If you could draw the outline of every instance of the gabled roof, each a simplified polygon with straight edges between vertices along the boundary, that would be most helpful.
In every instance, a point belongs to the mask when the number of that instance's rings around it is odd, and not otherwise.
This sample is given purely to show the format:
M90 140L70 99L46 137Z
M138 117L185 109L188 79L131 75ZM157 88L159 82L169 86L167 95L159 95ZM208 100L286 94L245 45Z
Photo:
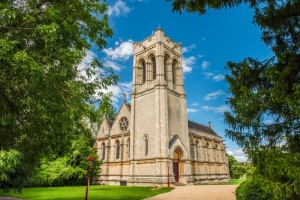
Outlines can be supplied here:
M129 109L131 112L131 104L126 103L126 105Z
M219 136L211 127L207 126L188 120L188 128L191 129L189 128L197 130L207 133L208 133L215 136Z

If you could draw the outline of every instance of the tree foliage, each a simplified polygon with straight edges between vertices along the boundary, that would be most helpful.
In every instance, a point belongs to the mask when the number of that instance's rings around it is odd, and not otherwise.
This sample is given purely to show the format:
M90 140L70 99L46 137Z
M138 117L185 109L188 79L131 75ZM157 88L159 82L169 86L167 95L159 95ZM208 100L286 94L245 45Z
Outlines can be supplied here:
M36 173L30 180L30 186L51 186L74 185L85 185L87 178L87 157L92 156L94 161L91 167L91 177L98 175L99 171L100 162L96 153L92 148L94 141L91 133L89 129L85 134L76 135L72 141L72 145L68 151L65 155L59 157L54 154L49 157L42 158L41 166L37 168Z
M83 116L88 116L89 104L97 100L95 93L100 89L115 83L117 78L110 69L103 68L100 62L95 58L89 66L80 65L83 58L93 46L100 49L106 45L105 38L112 36L112 31L108 25L107 4L98 0L66 0L62 1L50 0L2 0L0 4L0 124L0 154L19 155L14 157L16 165L9 165L11 161L7 159L1 160L0 170L1 174L0 187L15 187L26 184L33 167L39 164L40 158L53 153L61 155L68 149L74 134L84 126ZM2 167L10 166L9 171Z
M238 179L246 175L251 168L251 164L246 162L239 162L231 155L228 156L228 160L229 168L230 178L234 179Z
M231 107L231 111L225 113L225 121L230 127L226 134L244 148L255 167L254 178L260 183L262 187L271 191L275 199L300 199L300 193L300 122L300 36L300 25L299 21L300 17L300 0L270 1L264 0L260 1L252 0L239 1L225 0L218 1L196 0L172 0L173 10L178 11L186 10L190 12L196 12L200 14L204 14L208 8L218 9L223 8L229 8L246 2L254 11L253 22L261 28L262 32L261 37L265 44L269 46L274 53L274 57L263 61L251 58L246 58L239 63L227 62L227 68L232 73L225 78L229 84L232 96L228 98L228 103Z

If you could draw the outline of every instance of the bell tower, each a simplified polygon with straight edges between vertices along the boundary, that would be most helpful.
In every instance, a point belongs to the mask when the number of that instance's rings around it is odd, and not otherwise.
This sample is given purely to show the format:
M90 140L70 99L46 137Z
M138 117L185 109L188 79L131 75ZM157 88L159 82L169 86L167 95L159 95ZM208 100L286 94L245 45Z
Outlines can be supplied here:
M189 143L188 124L186 104L186 96L183 84L182 56L181 47L181 43L176 43L166 36L159 27L151 36L140 42L134 43L133 62L133 78L132 82L133 86L131 100L131 120L130 129L131 133L130 140L130 144L129 184L134 185L136 182L138 185L150 183L161 185L167 183L167 162L174 162L173 153L175 148L180 148L184 159L189 159ZM173 170L171 165L170 171L171 177L171 182L174 182ZM186 170L185 172L190 174L190 167L186 166L181 170ZM176 146L174 146L176 140Z

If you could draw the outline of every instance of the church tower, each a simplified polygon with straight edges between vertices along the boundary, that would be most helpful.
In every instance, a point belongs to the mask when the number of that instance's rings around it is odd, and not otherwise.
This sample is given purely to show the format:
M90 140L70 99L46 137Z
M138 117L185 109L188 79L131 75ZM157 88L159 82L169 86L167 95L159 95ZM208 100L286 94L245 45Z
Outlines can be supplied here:
M133 44L133 72L131 104L127 103L125 99L114 121L103 120L97 134L94 147L103 163L100 167L100 173L93 181L93 183L115 185L135 185L166 186L169 180L172 185L195 184L204 182L221 181L227 181L229 177L228 159L222 139L211 127L189 121L187 117L186 98L183 83L182 55L181 44L176 43L166 36L159 27L151 36L140 42Z
M174 170L181 170L181 182L186 182L190 177L183 174L190 174L190 166L189 162L181 163L176 163L176 159L185 160L189 160L189 141L188 124L186 102L186 96L183 85L182 55L180 43L176 43L166 36L159 27L151 36L140 42L134 43L133 62L133 85L131 101L130 145L130 167L128 183L140 185L144 183L163 184L167 184L168 168L167 163L171 163L170 168L170 174ZM176 177L171 176L171 183L175 182Z

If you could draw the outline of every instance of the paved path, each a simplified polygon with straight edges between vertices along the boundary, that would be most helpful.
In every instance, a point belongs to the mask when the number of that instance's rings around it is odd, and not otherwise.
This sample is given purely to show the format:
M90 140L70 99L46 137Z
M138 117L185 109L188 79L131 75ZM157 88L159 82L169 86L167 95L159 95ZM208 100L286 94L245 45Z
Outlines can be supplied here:
M0 196L0 200L23 200L23 199L11 197L4 197Z
M187 200L185 199L192 200L235 200L235 189L239 186L237 185L194 185L192 186L178 186L170 192L162 194L157 195L157 196L145 199L146 200Z

